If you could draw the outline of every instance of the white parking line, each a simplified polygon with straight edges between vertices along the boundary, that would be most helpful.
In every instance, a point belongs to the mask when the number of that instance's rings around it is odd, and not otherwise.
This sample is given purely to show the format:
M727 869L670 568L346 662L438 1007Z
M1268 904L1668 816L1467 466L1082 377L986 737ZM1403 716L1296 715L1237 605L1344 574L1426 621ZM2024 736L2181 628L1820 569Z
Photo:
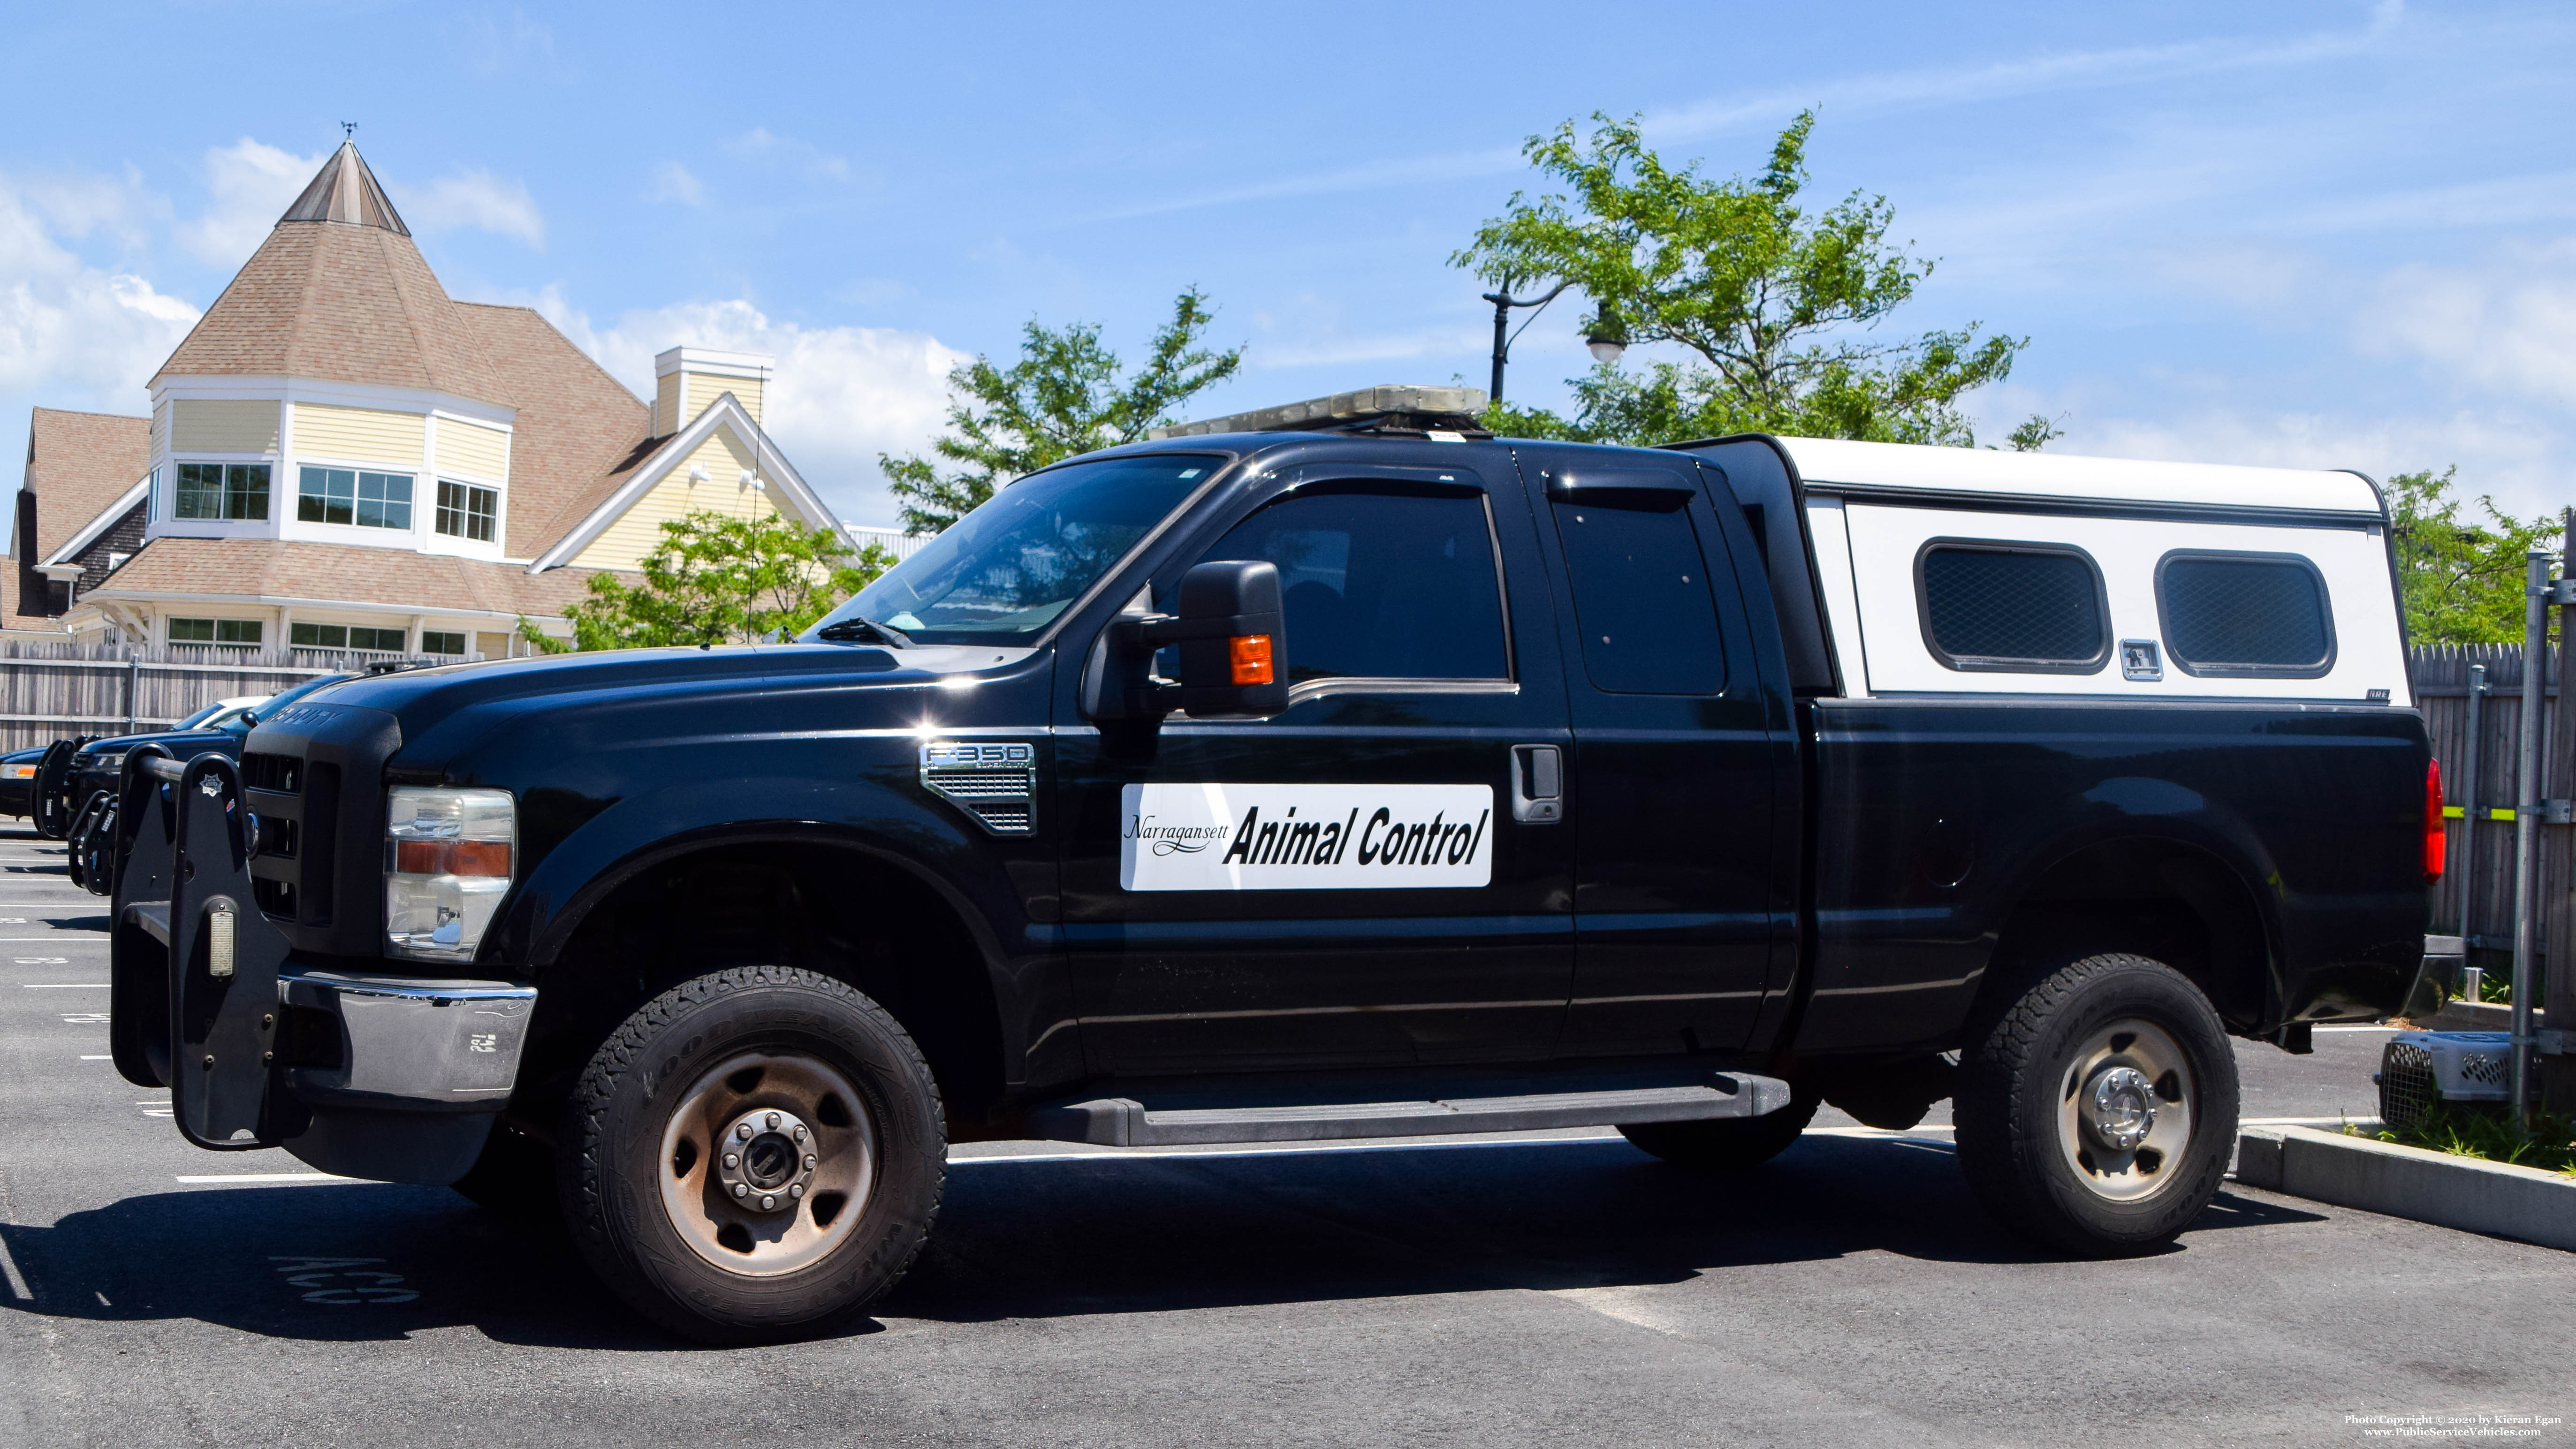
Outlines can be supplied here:
M17 1299L29 1303L34 1303L34 1293L8 1250L5 1240L0 1240L0 1275L5 1275L7 1286Z
M83 1054L78 1059L84 1061L112 1061L112 1056L108 1054Z
M110 989L110 983L22 983L23 989Z

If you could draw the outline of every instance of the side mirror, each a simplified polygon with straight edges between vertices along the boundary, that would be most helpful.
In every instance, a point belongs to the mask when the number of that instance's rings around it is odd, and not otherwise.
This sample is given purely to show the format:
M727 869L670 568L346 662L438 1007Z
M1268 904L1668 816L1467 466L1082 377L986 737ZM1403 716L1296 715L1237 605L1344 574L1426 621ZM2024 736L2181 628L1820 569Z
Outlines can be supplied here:
M1087 664L1083 692L1085 713L1096 719L1155 719L1179 709L1195 718L1270 717L1286 711L1289 700L1282 600L1276 565L1264 561L1223 561L1197 564L1182 578L1174 614L1119 617L1109 625ZM1177 682L1157 682L1150 673L1155 652L1166 645L1177 646Z

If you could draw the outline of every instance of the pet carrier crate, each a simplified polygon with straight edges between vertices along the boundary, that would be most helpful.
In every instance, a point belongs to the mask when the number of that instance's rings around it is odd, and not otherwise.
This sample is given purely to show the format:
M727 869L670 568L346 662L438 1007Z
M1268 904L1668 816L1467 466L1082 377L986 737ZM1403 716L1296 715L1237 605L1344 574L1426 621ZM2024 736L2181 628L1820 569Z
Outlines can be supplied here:
M2511 1035L2504 1032L2413 1032L2398 1033L2385 1044L2380 1071L2376 1075L2381 1120L2394 1129L2421 1123L2437 1102L2505 1102L2509 1099L2512 1054Z

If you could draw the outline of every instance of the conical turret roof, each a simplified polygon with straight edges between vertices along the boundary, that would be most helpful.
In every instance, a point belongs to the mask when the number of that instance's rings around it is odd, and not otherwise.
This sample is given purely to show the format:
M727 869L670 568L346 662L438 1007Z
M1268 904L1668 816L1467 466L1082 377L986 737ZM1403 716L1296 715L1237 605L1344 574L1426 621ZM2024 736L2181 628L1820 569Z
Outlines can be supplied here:
M280 222L334 222L377 227L406 237L411 234L352 142L345 141L281 218Z
M285 376L430 390L486 401L507 402L500 378L483 354L477 329L446 293L353 144L344 144L328 161L160 371L160 375Z

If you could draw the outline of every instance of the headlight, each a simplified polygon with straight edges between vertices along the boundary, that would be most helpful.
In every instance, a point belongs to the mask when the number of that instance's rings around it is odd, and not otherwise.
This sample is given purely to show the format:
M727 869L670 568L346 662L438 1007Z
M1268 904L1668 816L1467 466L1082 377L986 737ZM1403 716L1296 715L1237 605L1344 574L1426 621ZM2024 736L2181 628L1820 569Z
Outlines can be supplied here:
M512 880L516 807L508 791L396 786L388 796L386 926L388 946L394 955L426 960L469 961Z
M39 767L35 764L15 764L7 767L8 772L7 777L13 779L32 779L37 775Z
M81 760L82 767L113 771L119 768L127 750L116 750L91 752Z

